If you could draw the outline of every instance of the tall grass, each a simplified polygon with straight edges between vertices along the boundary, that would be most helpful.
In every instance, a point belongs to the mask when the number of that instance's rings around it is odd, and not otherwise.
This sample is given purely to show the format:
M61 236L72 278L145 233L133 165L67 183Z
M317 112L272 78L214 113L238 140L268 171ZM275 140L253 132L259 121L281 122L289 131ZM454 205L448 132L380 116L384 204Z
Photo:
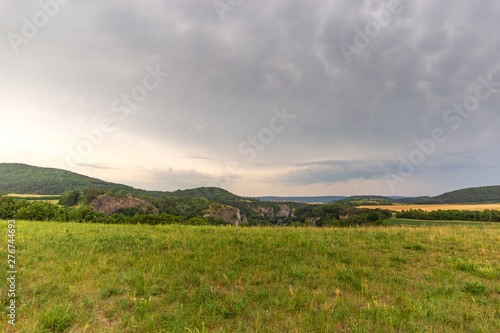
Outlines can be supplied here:
M367 332L500 332L500 226L488 225L482 228L464 225L433 227L417 227L400 226L381 228L328 229L306 228L257 228L121 225L27 222L18 221L17 238L18 254L18 321L15 329L20 332ZM7 223L3 220L0 224L5 246L0 246L1 258L7 257ZM7 283L0 283L3 307L7 302ZM0 331L8 330L7 317L1 316ZM5 259L2 268L7 271Z

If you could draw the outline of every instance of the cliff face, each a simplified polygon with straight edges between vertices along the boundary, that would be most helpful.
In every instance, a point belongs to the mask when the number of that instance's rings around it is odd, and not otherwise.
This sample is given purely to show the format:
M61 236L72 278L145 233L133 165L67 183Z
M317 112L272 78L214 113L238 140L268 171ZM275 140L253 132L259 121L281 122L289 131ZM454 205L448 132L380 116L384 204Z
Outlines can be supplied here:
M236 226L247 223L248 222L246 216L241 216L239 209L229 206L224 205L224 206L215 207L211 207L205 211L204 217L213 217L217 219L221 219L228 223L232 224Z
M98 197L89 204L90 207L96 211L101 212L108 216L112 215L114 213L123 208L132 208L137 207L141 208L144 212L150 207L152 213L156 214L158 213L158 209L146 202L142 200L130 197L123 197L119 198L113 197L107 194L105 194Z
M262 216L266 216L272 218L276 218L274 217L281 218L294 217L294 210L290 209L291 208L287 205L279 205L280 209L276 214L273 207L266 208L262 207L256 210L262 214Z

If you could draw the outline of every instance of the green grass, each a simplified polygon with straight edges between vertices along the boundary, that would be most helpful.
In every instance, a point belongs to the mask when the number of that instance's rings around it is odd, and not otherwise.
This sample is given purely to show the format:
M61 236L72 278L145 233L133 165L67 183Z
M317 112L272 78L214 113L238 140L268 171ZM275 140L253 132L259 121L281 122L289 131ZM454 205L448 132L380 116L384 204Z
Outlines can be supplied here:
M479 222L465 221L458 221L436 220L421 220L411 219L393 218L383 221L389 225L396 225L419 226L450 226L465 225L479 227L481 228L491 226L496 224L500 226L500 223L492 222L485 222L477 221Z
M307 228L256 228L125 225L109 225L18 221L16 230L17 248L17 331L24 332L407 332L500 332L500 224L484 225L480 228L460 224L426 227L399 226L375 228L331 229ZM5 243L0 248L3 275L7 270L7 221L1 221L0 228ZM0 287L3 309L7 303L7 282L1 282ZM0 318L0 331L8 330L7 317Z

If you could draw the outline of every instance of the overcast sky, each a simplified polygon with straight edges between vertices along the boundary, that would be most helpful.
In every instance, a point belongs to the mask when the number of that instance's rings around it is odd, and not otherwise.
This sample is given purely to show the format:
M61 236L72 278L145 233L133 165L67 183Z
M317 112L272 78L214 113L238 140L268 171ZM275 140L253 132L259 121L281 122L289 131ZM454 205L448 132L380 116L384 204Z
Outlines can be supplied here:
M254 1L243 0L185 1L66 0L16 1L0 0L0 113L0 162L15 162L58 168L150 190L171 190L217 185L240 195L434 195L459 188L500 184L500 2L492 0L394 1L288 0Z

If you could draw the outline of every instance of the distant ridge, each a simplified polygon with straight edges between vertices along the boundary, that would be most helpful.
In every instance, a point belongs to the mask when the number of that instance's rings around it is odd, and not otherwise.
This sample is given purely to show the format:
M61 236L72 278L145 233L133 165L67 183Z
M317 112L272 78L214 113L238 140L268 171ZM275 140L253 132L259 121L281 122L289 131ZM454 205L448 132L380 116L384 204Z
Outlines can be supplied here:
M309 196L299 197L291 197L269 196L262 196L260 197L255 197L253 198L265 201L291 201L302 202L321 203L341 200L347 197L343 196L315 196L307 197Z
M294 201L299 202L322 203L335 202L343 200L360 199L384 199L390 201L406 198L402 196L393 196L389 197L374 195L357 195L355 196L315 196L307 197L309 196L299 197L290 197L272 196L268 196L254 197L257 199L268 201Z

